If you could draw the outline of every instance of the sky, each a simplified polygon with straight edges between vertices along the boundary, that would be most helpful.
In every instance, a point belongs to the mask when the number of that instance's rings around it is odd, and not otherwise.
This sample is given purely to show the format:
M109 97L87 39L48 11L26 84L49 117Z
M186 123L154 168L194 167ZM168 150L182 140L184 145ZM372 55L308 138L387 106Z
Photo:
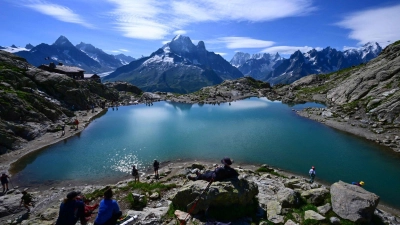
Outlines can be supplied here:
M81 42L91 44L110 54L124 54L137 58L149 55L179 34L190 37L195 46L201 40L205 42L206 49L219 54L229 61L236 52L255 53L278 53L285 57L298 50L305 52L314 48L318 50L329 46L341 51L351 48L357 48L368 42L377 42L383 47L400 39L400 1L396 0L67 0L0 0L0 46L9 46L13 44L23 47L29 43L35 46L41 43L53 44L60 35L67 37L75 46Z

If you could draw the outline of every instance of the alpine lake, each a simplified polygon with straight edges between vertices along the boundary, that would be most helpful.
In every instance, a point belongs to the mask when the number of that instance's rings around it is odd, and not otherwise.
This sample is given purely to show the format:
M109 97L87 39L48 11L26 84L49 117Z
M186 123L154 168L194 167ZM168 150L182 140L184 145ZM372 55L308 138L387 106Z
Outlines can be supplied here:
M155 102L152 106L140 105L125 106L113 109L109 108L105 114L91 122L80 134L24 156L13 165L13 181L24 187L34 187L40 185L50 187L58 183L73 184L89 184L130 178L131 165L136 164L141 171L150 168L154 159L164 162L178 160L199 160L220 163L220 159L226 156L235 160L233 166L241 164L251 164L258 165L265 164L307 177L311 165L316 167L316 181L330 184L341 180L348 183L361 180L365 182L365 189L375 193L381 197L381 203L400 209L400 154L367 140L331 128L323 124L298 116L293 110L299 110L306 107L324 107L323 105L312 103L290 106L277 101L270 101L265 98L251 98L243 100L215 105L190 104L167 102Z

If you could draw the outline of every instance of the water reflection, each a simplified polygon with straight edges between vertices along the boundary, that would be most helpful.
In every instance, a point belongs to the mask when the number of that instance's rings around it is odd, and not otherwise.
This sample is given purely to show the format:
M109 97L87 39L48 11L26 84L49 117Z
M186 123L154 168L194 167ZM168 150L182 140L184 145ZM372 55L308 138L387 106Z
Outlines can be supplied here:
M165 102L169 105L171 105L174 109L182 111L188 111L192 108L193 104L184 103L174 102L169 101Z

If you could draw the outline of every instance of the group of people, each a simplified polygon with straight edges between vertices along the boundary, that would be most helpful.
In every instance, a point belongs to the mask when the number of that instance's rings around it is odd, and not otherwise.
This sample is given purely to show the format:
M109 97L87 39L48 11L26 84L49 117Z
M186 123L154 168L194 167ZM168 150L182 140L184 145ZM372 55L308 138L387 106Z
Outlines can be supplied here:
M117 221L122 215L122 213L116 200L112 200L113 193L111 188L107 188L103 194L103 198L99 205L91 206L85 205L81 192L73 191L67 194L66 198L63 201L60 206L59 214L56 225L75 225L79 219L82 225L86 225L93 210L99 206L98 214L93 225L115 225ZM227 179L237 178L239 175L237 171L231 167L234 161L227 157L221 159L222 166L218 166L212 171L207 171L203 173L196 171L196 177L188 176L188 179L193 181L200 180L204 180L210 182L219 181ZM20 206L24 205L30 213L30 207L35 207L32 197L26 190L22 191L23 196L21 198ZM3 173L0 178L3 189L3 193L8 191L8 182L10 177L4 173ZM155 158L153 164L155 179L159 178L158 169L159 171L160 164ZM135 182L139 182L139 171L134 164L132 167L132 175L135 179ZM315 168L313 165L309 171L310 178L309 182L313 184L316 174ZM358 182L352 182L353 185L362 186L366 183L362 181ZM87 212L89 208L89 218Z
M59 215L56 222L56 225L74 225L77 223L78 219L82 225L86 225L88 220L87 214L85 211L85 204L82 197L81 192L73 191L68 193L66 197L63 201L60 206ZM113 193L111 188L107 188L103 194L103 198L100 203L99 206L98 214L94 222L94 225L113 225L117 224L117 220L123 215L116 200L112 199Z

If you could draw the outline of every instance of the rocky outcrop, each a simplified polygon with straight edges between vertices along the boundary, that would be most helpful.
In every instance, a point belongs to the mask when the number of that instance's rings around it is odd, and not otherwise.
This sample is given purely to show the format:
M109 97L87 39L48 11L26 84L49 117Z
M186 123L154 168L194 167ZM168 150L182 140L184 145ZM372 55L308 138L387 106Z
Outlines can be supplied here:
M23 148L27 142L41 136L45 133L58 131L56 126L62 123L70 123L71 118L75 116L74 110L88 110L92 105L96 107L105 105L101 104L106 101L119 101L119 91L112 86L108 87L102 84L89 80L76 80L62 74L48 72L37 68L26 62L26 60L4 51L0 51L0 154ZM129 93L130 98L141 93L138 89L131 85L126 85L126 89L123 94ZM120 89L123 84L115 84Z
M204 197L197 204L192 213L195 214L205 211L211 207L216 210L231 207L242 208L251 207L251 205L255 203L254 199L258 192L257 185L253 182L242 179L233 179L228 181L213 182L206 193L204 193ZM200 180L183 186L172 199L173 204L178 207L190 209L195 202L196 197L200 195L207 186L208 182ZM239 217L244 215L231 215Z
M234 168L240 172L240 179L232 181L215 182L205 194L201 197L192 214L187 214L192 202L203 191L208 182L203 181L188 181L185 176L200 168L208 170L214 166L210 165L176 163L163 164L163 170L170 172L164 174L160 180L156 180L150 171L142 176L139 185L131 179L121 181L114 185L107 185L113 188L115 196L124 215L128 215L134 218L133 224L151 225L166 224L176 224L180 221L186 220L187 224L193 224L204 225L206 221L214 219L243 225L258 224L284 224L288 225L301 224L340 224L349 223L345 218L331 210L331 206L327 198L324 205L317 208L312 204L307 202L295 193L303 193L311 189L327 188L320 184L310 185L305 178L297 177L292 175L288 178L278 170L268 167L274 174L254 171L252 166ZM22 224L54 224L57 217L60 203L67 193L73 190L78 190L85 194L91 205L100 202L102 193L106 187L86 185L78 187L51 188L41 192L34 193L36 204L30 215L25 214L26 210L18 207L21 195L19 191L9 192L0 198L0 224L8 224L12 221L23 221ZM385 223L392 225L399 224L400 218L381 210L376 209L374 223L380 219ZM298 179L295 190L284 186L286 184ZM136 208L131 204L137 200L141 201L142 207ZM294 202L300 201L295 204L288 204L292 196L300 197ZM229 213L233 214L223 220L218 218ZM244 214L240 216L239 212L243 212L247 209L249 214ZM95 211L89 224L93 222L97 211ZM168 189L158 189L169 185L173 185ZM347 190L338 189L339 194ZM206 214L199 212L206 210ZM173 210L178 208L182 211ZM246 206L245 210L242 206Z
M331 195L332 208L335 213L339 216L346 219L350 220L354 222L367 222L371 221L372 217L377 206L379 202L379 196L365 190L361 187L340 181L333 184L330 189Z

